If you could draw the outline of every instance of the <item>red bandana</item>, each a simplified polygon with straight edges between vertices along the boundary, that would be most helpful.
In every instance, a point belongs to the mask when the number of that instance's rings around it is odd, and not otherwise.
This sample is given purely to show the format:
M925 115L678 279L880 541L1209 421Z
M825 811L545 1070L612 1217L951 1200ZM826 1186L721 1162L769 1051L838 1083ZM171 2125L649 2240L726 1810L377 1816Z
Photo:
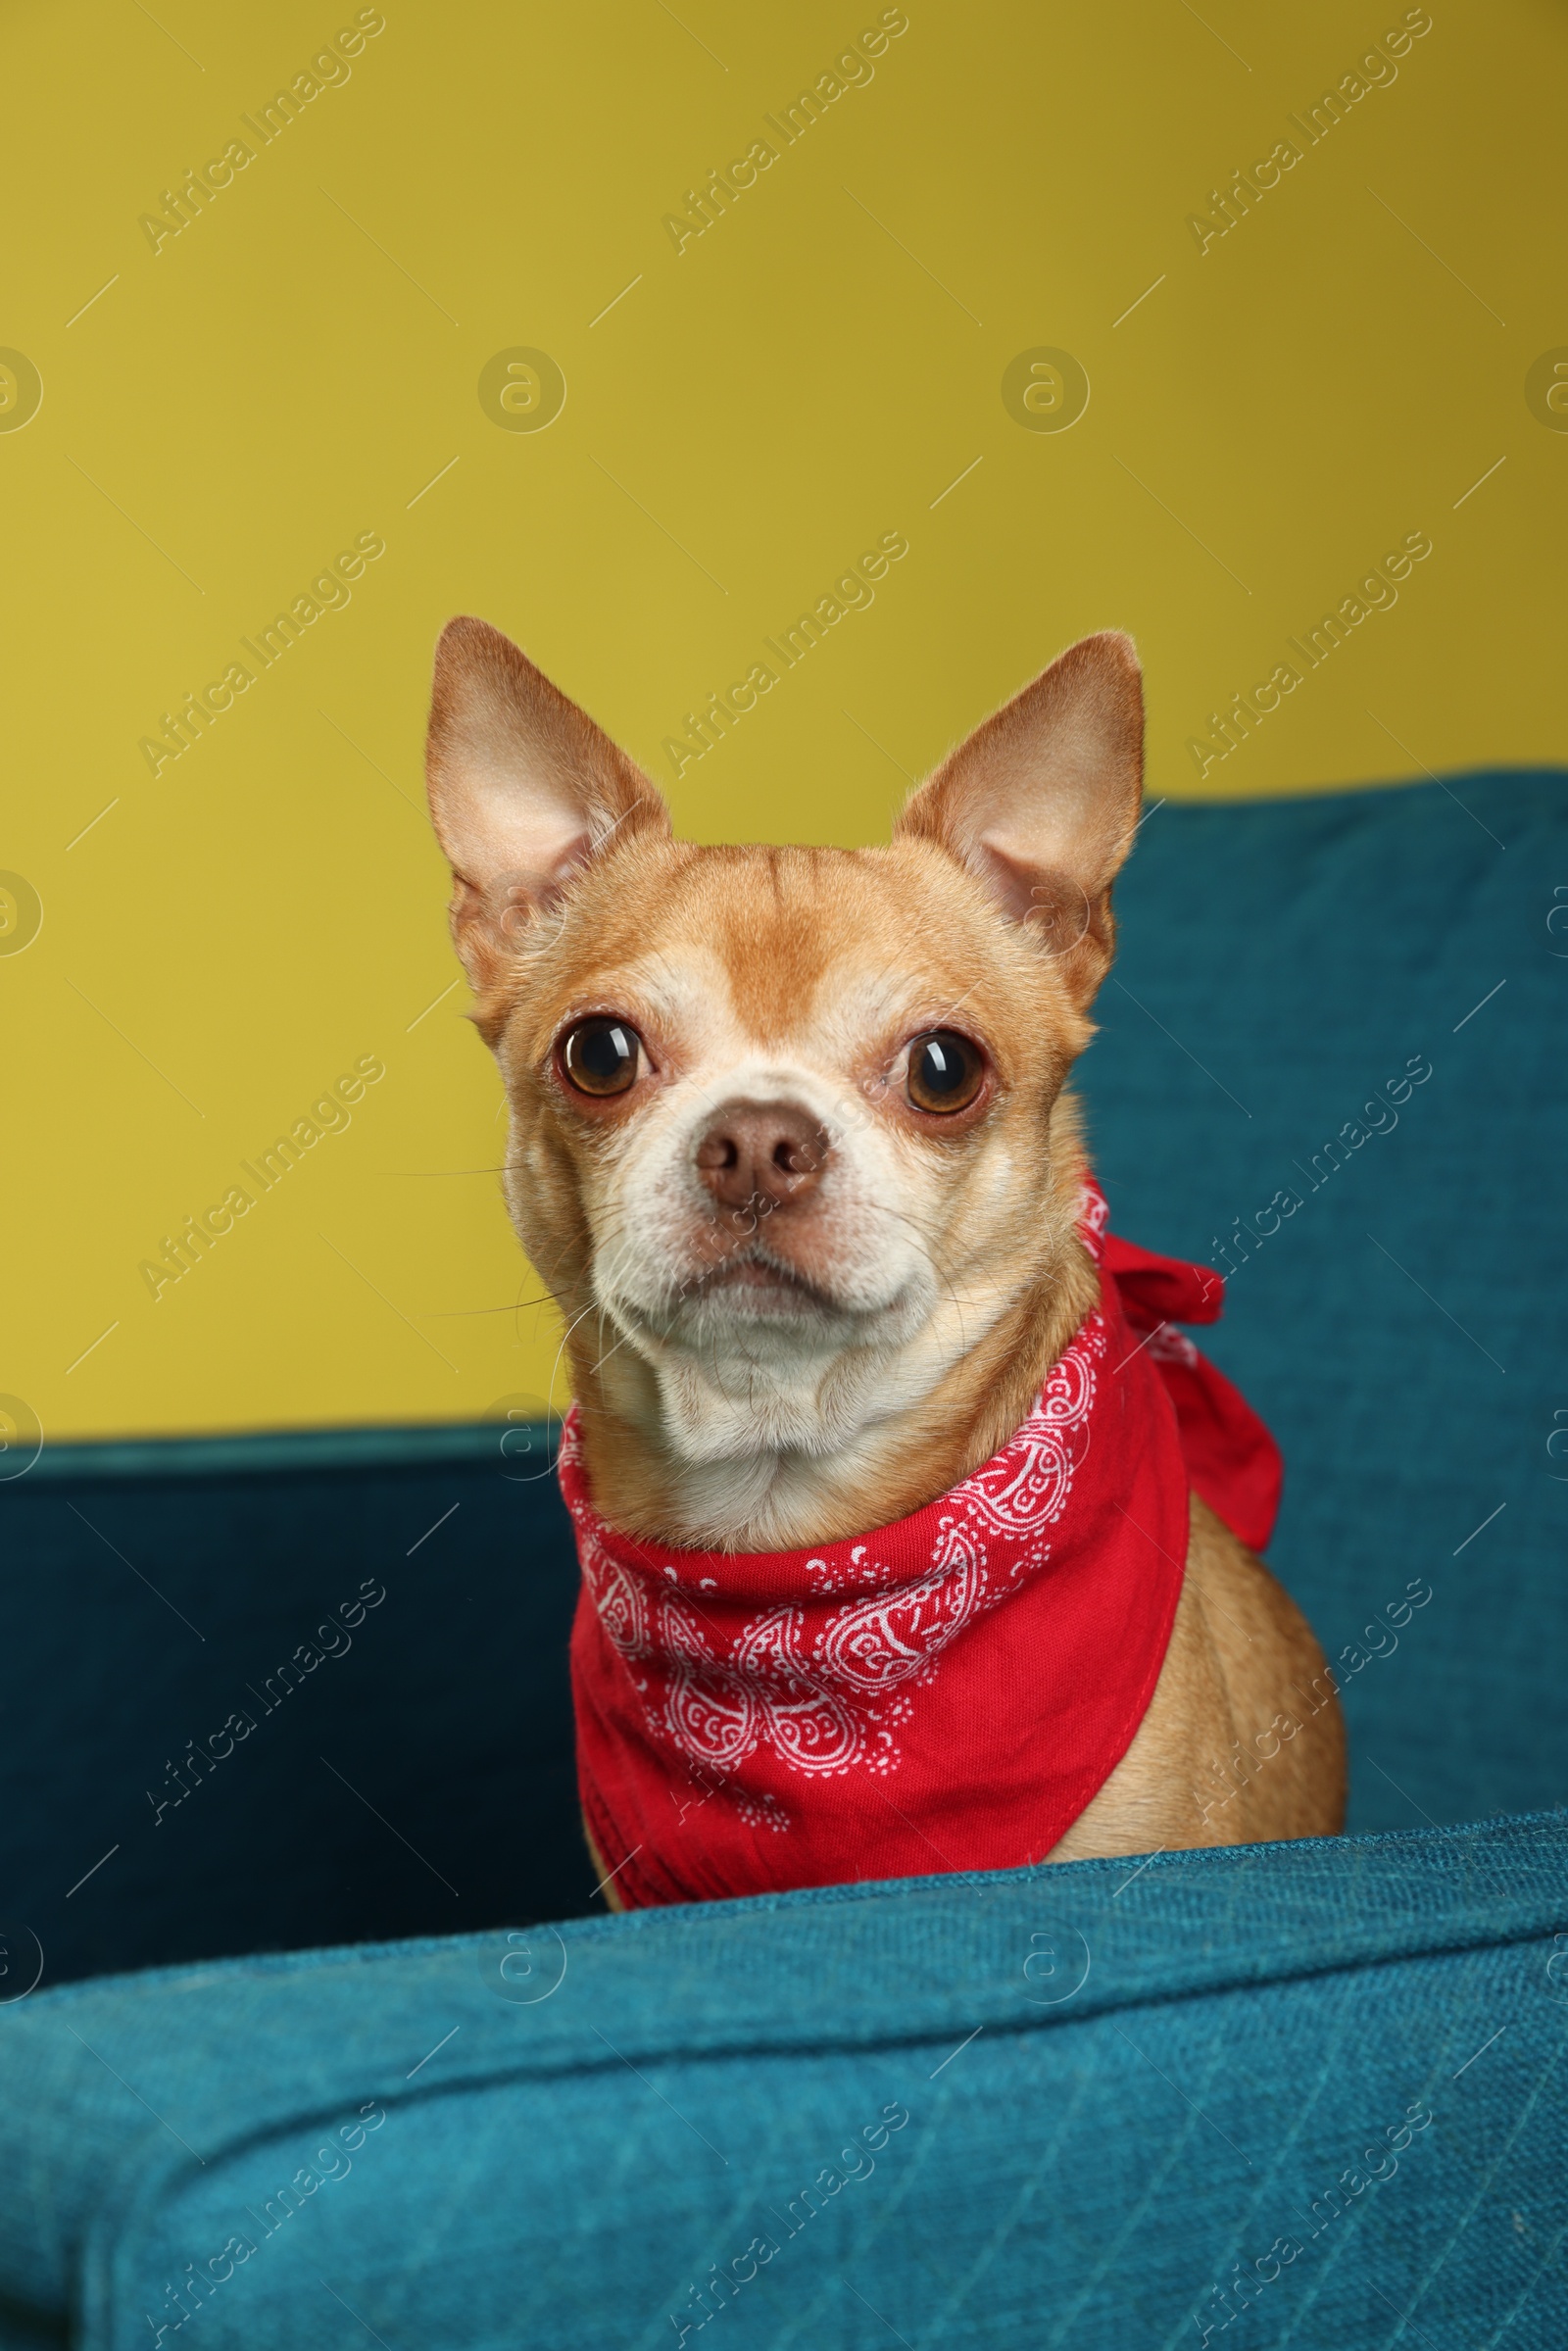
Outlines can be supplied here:
M571 1644L580 1788L587 1822L624 1901L635 1907L953 1870L1005 1868L1041 1861L1106 1782L1146 1713L1163 1663L1185 1570L1191 1485L1253 1549L1268 1543L1283 1476L1274 1440L1233 1386L1165 1318L1209 1323L1220 1314L1224 1283L1212 1270L1154 1255L1104 1232L1106 1202L1092 1181L1085 1189L1081 1235L1101 1268L1101 1300L1049 1374L1035 1406L1008 1445L955 1489L890 1528L799 1551L748 1554L677 1550L610 1529L588 1499L575 1410L564 1428L558 1473L575 1528L583 1580Z

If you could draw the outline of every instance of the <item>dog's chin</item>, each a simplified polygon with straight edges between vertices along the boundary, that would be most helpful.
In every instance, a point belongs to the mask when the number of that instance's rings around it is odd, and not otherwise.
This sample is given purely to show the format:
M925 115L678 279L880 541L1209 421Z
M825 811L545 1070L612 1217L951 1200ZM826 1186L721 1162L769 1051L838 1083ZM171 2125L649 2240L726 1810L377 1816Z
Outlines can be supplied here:
M891 1293L876 1287L858 1296L752 1249L642 1301L622 1295L614 1302L615 1313L661 1348L700 1359L711 1374L732 1363L739 1378L753 1377L760 1360L800 1364L829 1359L849 1349L905 1336L913 1301L909 1285Z
M602 1302L628 1346L654 1375L662 1441L676 1460L688 1466L823 1457L851 1443L887 1396L889 1369L930 1320L936 1287L922 1266L885 1267L814 1279L755 1245L719 1265L689 1273L643 1264L646 1285L623 1277Z
M798 1323L808 1326L843 1325L847 1311L834 1298L830 1291L796 1269L750 1253L721 1265L703 1278L690 1302L713 1325L727 1318L739 1323Z

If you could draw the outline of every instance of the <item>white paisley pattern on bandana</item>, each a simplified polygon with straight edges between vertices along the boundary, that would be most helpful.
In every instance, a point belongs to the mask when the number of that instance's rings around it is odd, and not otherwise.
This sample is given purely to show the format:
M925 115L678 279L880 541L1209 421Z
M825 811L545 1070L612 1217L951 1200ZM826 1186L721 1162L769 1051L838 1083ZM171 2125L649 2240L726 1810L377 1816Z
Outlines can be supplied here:
M963 1629L1049 1561L1052 1532L1067 1508L1076 1470L1088 1452L1099 1363L1107 1346L1103 1316L1091 1313L1051 1372L1029 1415L1006 1445L942 1500L928 1569L914 1579L876 1560L877 1537L826 1545L806 1561L815 1596L858 1588L861 1594L827 1614L808 1645L803 1608L777 1605L746 1623L721 1654L671 1566L638 1568L612 1554L612 1544L634 1549L625 1537L611 1536L585 1502L572 1503L584 1580L601 1628L635 1682L650 1732L703 1773L726 1776L762 1746L797 1774L889 1773L901 1759L896 1729L913 1713L913 1691L937 1672L942 1653ZM781 1807L764 1797L746 1808L774 1829L789 1825ZM562 1436L564 1455L581 1460L575 1411ZM1010 1562L1004 1578L990 1569L993 1543ZM1092 1224L1083 1236L1097 1256L1099 1232Z

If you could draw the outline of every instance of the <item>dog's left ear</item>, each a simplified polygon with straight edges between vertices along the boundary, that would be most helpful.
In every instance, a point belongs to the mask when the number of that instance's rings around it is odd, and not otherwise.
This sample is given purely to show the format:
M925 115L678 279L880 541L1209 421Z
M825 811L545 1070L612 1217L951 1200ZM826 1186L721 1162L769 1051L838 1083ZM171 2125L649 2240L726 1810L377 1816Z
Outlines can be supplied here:
M933 841L977 874L1008 916L1023 923L1054 962L1076 1003L1087 1006L1107 970L1115 943L1109 890L1134 839L1142 791L1144 717L1141 672L1130 637L1103 632L1079 641L958 747L912 796L895 827L895 836Z

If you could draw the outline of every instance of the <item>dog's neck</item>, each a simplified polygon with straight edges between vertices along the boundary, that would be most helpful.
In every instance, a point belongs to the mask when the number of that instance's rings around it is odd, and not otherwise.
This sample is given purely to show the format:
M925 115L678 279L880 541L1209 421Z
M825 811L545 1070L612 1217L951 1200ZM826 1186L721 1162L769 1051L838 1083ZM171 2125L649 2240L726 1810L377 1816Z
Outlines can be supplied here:
M1076 1106L1065 1095L1054 1104L1046 1153L1050 1174L1032 1216L1002 1262L962 1264L917 1330L819 1358L809 1378L781 1379L737 1355L729 1364L667 1361L623 1340L607 1347L592 1311L576 1322L566 1346L581 1421L584 1463L597 1506L612 1526L680 1547L734 1551L796 1549L888 1526L951 1489L994 1454L1022 1423L1051 1368L1098 1298L1098 1277L1077 1234L1084 1161Z

